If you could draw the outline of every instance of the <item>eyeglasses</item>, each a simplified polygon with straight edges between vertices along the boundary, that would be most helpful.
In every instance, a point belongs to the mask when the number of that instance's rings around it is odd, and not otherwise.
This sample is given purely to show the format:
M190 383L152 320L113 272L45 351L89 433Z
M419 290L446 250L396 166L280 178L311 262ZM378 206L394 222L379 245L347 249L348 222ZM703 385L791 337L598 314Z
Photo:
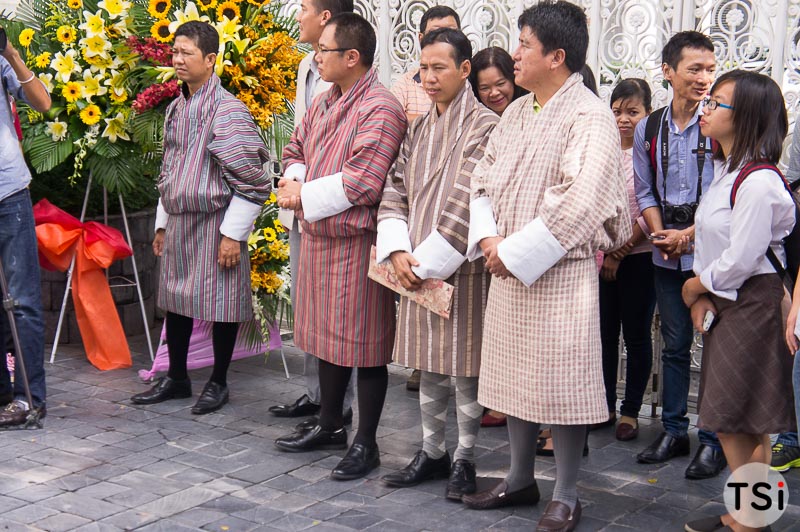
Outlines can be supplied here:
M331 52L344 52L350 50L350 48L340 48L324 49L326 48L317 47L315 50L315 54L321 54Z
M714 110L719 107L730 110L735 110L735 107L725 104L709 98L704 99L704 109Z

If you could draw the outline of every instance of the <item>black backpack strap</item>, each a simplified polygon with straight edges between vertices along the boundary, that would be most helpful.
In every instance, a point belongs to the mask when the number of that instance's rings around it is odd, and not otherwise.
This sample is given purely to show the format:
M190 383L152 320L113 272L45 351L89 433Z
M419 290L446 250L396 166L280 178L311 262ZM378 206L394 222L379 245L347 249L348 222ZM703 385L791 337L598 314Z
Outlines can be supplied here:
M661 206L662 202L657 186L657 173L658 163L657 159L658 145L658 138L661 122L668 107L663 107L649 114L645 126L644 147L647 152L650 163L652 187L652 191L655 199Z
M747 177L754 172L760 170L770 170L777 173L792 198L792 189L779 169L774 165L762 160L754 160L747 163L738 174L731 189L730 198L730 205L732 210L734 206L737 193L740 186ZM786 277L786 271L770 246L768 246L766 255L770 263L782 279Z

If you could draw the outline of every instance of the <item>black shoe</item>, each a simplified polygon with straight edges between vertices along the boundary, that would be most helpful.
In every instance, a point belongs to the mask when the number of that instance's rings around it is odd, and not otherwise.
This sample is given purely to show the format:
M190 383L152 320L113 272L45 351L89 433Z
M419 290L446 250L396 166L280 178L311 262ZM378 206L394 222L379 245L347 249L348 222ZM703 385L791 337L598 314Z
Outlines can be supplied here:
M382 477L383 482L388 486L397 487L408 487L417 485L424 481L439 478L447 478L450 472L450 456L448 452L438 459L431 459L425 451L419 450L415 455L411 462L404 468L397 472L388 474Z
M295 432L304 432L310 430L319 423L319 416L313 416L300 423L295 426ZM343 417L343 421L344 425L352 425L353 416L353 412L352 408L348 408L348 410L344 413Z
M691 463L686 470L685 475L687 479L706 479L716 477L727 465L727 461L722 450L714 448L705 444L701 444Z
M185 398L191 397L191 383L190 379L180 380L174 380L167 376L160 379L150 390L135 395L130 398L132 403L142 405L159 403L170 399Z
M210 380L205 386L198 400L191 410L191 414L199 415L209 413L219 409L229 401L229 394L227 386L223 386Z
M800 467L800 447L796 446L785 445L781 443L776 443L772 448L771 469L780 472L785 472L792 468Z
M20 399L10 401L0 413L0 427L9 427L21 425L26 423L31 412L26 402ZM46 415L46 407L42 405L38 407L38 419L43 419Z
M721 516L713 516L690 521L685 524L684 529L687 532L712 532L721 529L725 526L722 521Z
M689 455L690 451L690 442L687 434L677 438L665 432L663 432L650 446L637 455L637 461L640 463L652 464L665 462L675 457Z
M370 446L354 443L347 452L345 456L333 470L330 476L335 480L351 480L361 478L380 465L379 450L377 444Z
M347 433L344 427L337 430L323 430L321 426L317 425L307 432L297 433L275 439L275 446L283 451L290 452L306 452L316 450L330 450L343 449L347 448Z
M409 391L419 391L420 388L421 370L413 370L411 375L408 379L406 383L406 389Z
M295 403L287 405L278 405L269 407L268 411L276 417L304 417L318 414L321 406L312 402L306 393L295 402Z
M476 493L476 473L474 463L468 461L463 459L458 459L453 464L446 488L446 498L450 500L461 501L463 496Z

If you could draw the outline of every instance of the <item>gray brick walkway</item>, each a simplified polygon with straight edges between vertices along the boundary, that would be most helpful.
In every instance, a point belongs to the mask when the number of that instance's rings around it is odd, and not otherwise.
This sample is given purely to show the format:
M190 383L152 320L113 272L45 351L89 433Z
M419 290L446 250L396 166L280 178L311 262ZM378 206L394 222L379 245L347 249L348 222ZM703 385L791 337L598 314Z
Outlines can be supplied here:
M294 349L286 352L293 379L286 381L276 353L265 362L261 356L233 363L230 374L231 402L218 413L193 417L189 411L194 399L177 400L146 407L136 407L126 401L131 394L145 389L135 373L149 362L139 342L133 369L101 373L88 364L79 348L64 346L53 365L47 363L49 398L44 430L0 432L0 530L94 531L137 530L155 531L338 530L412 531L417 530L532 530L545 505L479 513L443 499L445 481L436 481L408 489L386 489L378 479L382 475L405 465L419 444L421 432L416 394L405 391L406 370L393 367L379 438L382 467L365 480L334 482L327 475L343 453L283 454L274 448L271 440L290 431L297 420L276 419L266 412L269 405L295 400L303 392L302 361ZM614 440L612 428L590 434L590 454L582 463L578 490L585 509L579 531L681 530L687 515L723 513L722 480L688 481L682 476L689 458L658 466L637 465L633 456L658 434L658 421L644 420L640 440L627 445ZM479 476L501 478L509 463L505 428L482 429L476 450ZM800 530L800 474L787 474L792 505L774 530ZM540 458L535 466L544 501L548 500L553 490L554 459ZM192 372L197 394L210 373L207 369ZM457 437L451 428L447 439L453 446Z

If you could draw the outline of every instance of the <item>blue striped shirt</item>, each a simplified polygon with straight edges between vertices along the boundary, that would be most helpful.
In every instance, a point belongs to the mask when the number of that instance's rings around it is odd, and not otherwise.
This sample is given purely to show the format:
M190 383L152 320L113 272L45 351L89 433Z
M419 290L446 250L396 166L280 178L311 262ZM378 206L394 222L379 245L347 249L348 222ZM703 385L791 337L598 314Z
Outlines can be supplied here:
M1 83L5 90L0 96L0 201L5 198L27 187L31 179L31 175L19 146L19 142L14 123L14 118L8 96L12 96L17 100L29 102L14 71L6 59L0 56L0 71Z

